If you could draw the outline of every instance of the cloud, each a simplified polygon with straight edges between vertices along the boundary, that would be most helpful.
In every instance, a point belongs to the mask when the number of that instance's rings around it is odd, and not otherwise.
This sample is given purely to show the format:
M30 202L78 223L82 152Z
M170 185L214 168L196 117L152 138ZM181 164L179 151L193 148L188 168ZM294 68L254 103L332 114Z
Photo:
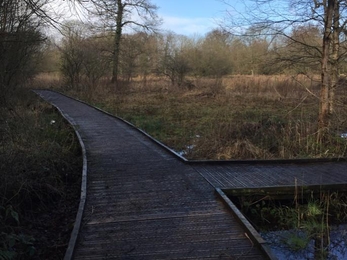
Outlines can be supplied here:
M161 28L164 30L171 31L175 32L175 33L189 36L195 34L199 34L203 35L208 32L217 27L217 26L214 20L210 18L188 18L169 16L161 16L162 20L163 20L163 24Z

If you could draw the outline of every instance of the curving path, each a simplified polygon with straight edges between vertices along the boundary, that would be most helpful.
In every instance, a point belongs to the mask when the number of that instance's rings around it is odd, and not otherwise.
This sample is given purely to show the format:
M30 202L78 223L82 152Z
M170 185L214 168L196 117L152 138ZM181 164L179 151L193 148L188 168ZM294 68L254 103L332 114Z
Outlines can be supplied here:
M65 259L234 259L265 259L274 256L263 253L268 251L265 241L250 232L243 229L230 210L231 206L227 202L223 204L225 197L221 189L277 187L285 186L306 185L342 185L347 189L347 161L272 161L236 162L185 162L136 129L116 118L83 103L52 91L41 90L35 92L59 109L63 116L74 126L81 141L82 148L86 151L84 172L87 176L87 181L83 183L80 210Z
M48 90L37 90L37 94L58 108L78 132L85 146L87 162L87 187L86 200L78 236L75 229L76 245L69 248L66 258L83 259L266 259L265 255L250 239L223 202L216 194L214 182L205 178L209 176L206 169L185 163L135 129L120 120L78 101Z

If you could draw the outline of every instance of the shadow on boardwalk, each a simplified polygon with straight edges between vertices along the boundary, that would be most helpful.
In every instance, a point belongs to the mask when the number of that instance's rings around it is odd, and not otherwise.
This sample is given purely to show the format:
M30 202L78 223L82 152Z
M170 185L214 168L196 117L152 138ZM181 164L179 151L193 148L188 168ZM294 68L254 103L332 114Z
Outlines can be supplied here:
M302 184L336 183L347 182L346 163L294 164L267 165L227 163L222 165L214 164L188 164L179 160L169 152L132 127L117 119L87 105L54 92L43 90L36 92L49 102L56 106L77 130L85 146L87 161L87 195L81 225L73 255L73 259L267 259L264 253L253 243L222 201L216 194L215 188L252 187L294 185L295 178Z

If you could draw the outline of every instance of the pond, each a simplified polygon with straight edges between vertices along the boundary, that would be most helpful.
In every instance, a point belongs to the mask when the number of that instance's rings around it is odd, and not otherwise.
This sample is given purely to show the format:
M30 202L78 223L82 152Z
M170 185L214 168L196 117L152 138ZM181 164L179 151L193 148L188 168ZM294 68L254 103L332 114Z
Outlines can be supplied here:
M315 239L308 239L304 231L292 229L293 230L269 231L260 232L260 235L270 244L270 248L274 255L280 260L298 260L315 259L315 255L317 255L315 248ZM322 259L336 260L347 259L347 224L342 224L344 225L331 226L330 233L330 239L328 247L325 251L326 256L325 254ZM301 246L302 244L307 244L303 249Z
M328 185L324 187L322 186L296 187L277 187L266 189L229 190L225 192L228 196L269 245L273 254L279 259L293 259L297 260L304 259L347 259L347 194L346 185ZM288 193L290 190L295 192Z

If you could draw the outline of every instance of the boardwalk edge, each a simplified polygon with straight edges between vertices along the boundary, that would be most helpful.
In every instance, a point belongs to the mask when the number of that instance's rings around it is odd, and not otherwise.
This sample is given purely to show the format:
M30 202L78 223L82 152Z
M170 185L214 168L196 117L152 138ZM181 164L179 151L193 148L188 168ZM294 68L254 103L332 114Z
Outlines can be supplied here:
M181 155L177 152L163 143L153 137L143 130L138 128L133 124L126 120L118 116L112 114L100 108L90 104L85 101L79 99L58 91L49 89L44 89L49 91L58 93L66 97L77 101L95 109L101 112L119 120L135 129L143 134L155 143L165 149L172 154L177 158L185 163L194 165L195 164L230 164L228 163L235 164L288 164L292 163L299 164L315 163L330 162L347 162L347 157L323 158L317 158L295 159L238 159L232 160L234 159L228 160L190 160Z
M75 247L79 233L79 232L81 225L84 209L86 200L87 192L87 162L86 151L85 146L81 137L75 126L76 125L72 125L78 138L81 147L83 159L82 177L81 186L81 196L79 205L73 230L71 234L70 239L67 250L64 257L64 260L71 260L73 257Z
M239 210L232 202L223 191L222 189L216 187L216 191L219 196L227 206L228 208L246 231L246 233L248 237L252 242L255 245L259 247L269 260L278 260L278 259L272 252L269 246L269 245L260 235L244 216Z
M71 233L70 238L67 249L65 253L64 260L71 260L73 257L74 251L78 236L81 225L86 199L87 191L87 159L85 146L80 134L77 129L78 129L76 124L73 119L66 115L63 111L53 104L47 100L39 93L33 90L37 95L41 97L44 101L50 103L73 128L76 135L79 141L82 153L83 160L82 173L81 188L81 192L80 201L73 229Z

